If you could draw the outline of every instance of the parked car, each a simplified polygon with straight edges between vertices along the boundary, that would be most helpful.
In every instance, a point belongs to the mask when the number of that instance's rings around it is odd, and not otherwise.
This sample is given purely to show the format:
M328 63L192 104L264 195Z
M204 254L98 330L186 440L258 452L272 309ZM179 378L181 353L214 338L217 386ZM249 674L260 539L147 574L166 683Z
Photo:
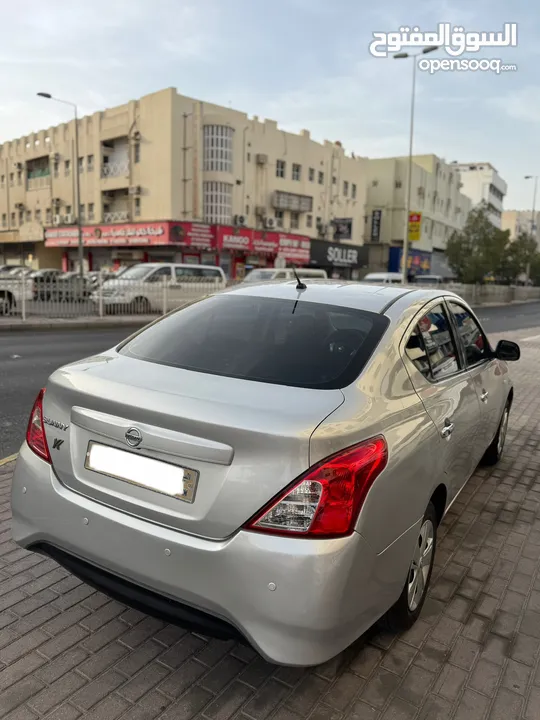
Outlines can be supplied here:
M13 537L22 547L49 556L94 587L123 602L206 635L245 638L270 662L302 666L322 663L341 651L384 615L391 630L408 629L419 616L430 581L439 524L480 461L495 464L502 455L514 392L506 361L519 359L519 346L504 339L493 349L472 309L456 295L432 290L367 286L356 283L291 283L242 286L210 296L160 319L111 350L55 371L37 398L16 466L12 487Z
M103 285L101 293L96 290L92 293L92 300L96 305L102 302L105 311L124 310L134 313L143 313L162 312L165 307L172 309L188 302L206 293L225 288L227 283L223 269L215 266L192 264L158 263L140 263L124 271L120 277L106 281ZM166 294L163 292L166 285Z
M291 268L280 269L270 268L254 269L247 274L242 283L256 283L276 281L290 281L294 279L294 270ZM328 275L326 271L322 269L299 268L295 271L300 278L323 279L327 279Z
M392 284L403 284L403 278L401 273L389 272L381 272L379 273L369 273L363 278L361 282L375 284L375 285Z
M10 315L22 309L25 302L30 302L33 298L33 286L32 282L28 277L31 270L27 268L22 268L30 272L13 272L12 270L4 272L0 272L0 316Z

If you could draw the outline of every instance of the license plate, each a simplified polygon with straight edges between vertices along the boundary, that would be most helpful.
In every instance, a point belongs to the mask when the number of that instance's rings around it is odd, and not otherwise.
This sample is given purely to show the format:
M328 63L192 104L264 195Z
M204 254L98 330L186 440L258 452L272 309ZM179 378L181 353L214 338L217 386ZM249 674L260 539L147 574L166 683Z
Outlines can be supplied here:
M189 503L193 502L197 485L199 473L193 470L108 446L90 442L87 450L85 464L86 469L156 492L176 498Z

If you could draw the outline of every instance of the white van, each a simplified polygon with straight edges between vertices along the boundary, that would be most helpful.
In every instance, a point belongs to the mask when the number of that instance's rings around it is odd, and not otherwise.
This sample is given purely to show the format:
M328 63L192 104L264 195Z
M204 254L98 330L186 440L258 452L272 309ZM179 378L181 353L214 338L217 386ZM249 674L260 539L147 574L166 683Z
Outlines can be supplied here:
M295 279L294 271L290 268L279 269L273 268L263 268L259 269L254 269L247 274L242 283L259 283L271 281L289 281ZM306 279L328 279L327 271L320 269L298 268L296 270L298 277Z
M130 267L117 278L105 281L101 288L93 292L91 298L96 304L102 303L105 310L118 307L125 308L134 313L147 313L167 311L214 291L224 289L228 284L222 267L208 265L167 263L140 263Z
M375 284L403 284L403 278L401 273L389 272L376 272L374 273L369 273L363 278L361 282Z

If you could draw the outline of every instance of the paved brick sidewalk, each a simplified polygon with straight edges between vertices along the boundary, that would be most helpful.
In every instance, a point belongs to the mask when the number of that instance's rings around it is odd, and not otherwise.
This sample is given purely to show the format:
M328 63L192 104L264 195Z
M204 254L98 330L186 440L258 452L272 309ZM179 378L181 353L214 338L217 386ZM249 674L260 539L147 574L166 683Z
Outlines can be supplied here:
M477 471L443 523L432 589L419 623L401 638L372 633L333 661L311 670L272 667L248 648L191 635L126 608L85 586L51 561L16 548L10 537L9 487L13 464L0 468L0 719L25 720L42 717L58 720L86 719L177 720L198 717L210 720L267 720L346 720L413 720L540 719L540 422L540 343L523 345L523 361L512 368L518 389L505 458L496 469Z

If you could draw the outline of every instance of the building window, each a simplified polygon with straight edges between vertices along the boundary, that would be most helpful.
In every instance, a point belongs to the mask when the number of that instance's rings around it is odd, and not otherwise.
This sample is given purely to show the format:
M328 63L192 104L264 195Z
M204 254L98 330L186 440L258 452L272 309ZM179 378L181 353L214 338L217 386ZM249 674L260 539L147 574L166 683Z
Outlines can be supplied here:
M9 181L10 187L13 187L14 185L14 173L10 173L9 177Z
M234 129L230 127L221 125L205 125L203 139L204 139L203 150L203 171L233 173L233 143Z
M332 184L335 185L337 184L337 178L338 177L334 176L332 178Z
M312 228L313 224L313 216L310 214L309 213L306 217L306 225L308 228Z
M232 201L233 185L222 182L211 181L203 183L204 218L206 223L215 224L230 224L232 217Z
M8 214L4 213L2 215L2 227L5 228L7 227L7 215Z
M309 168L308 174L309 180L309 182L314 182L315 180L315 169L313 168Z
M59 170L59 163L58 161L54 161L53 165L53 169L54 177L57 178L58 178Z
M351 189L351 193L352 199L356 199L357 195L357 185L353 183Z
M32 218L32 214L31 210L26 210L25 218L26 222L31 222Z
M296 181L300 181L301 179L301 165L299 164L293 163L292 168L292 179Z
M36 209L35 212L35 219L37 222L41 222L41 209Z
M290 217L290 225L291 229L298 229L299 227L299 220L300 220L298 212L291 212Z
M19 210L18 219L19 221L19 225L22 225L24 221L24 212L23 210Z
M65 208L65 213L69 215L72 211L72 209L71 205L66 205Z
M316 220L316 225L317 229L321 228L322 226L322 219L321 217L317 217Z
M51 224L52 220L52 213L51 208L46 208L46 224L49 225Z
M95 155L91 154L87 156L87 171L91 173L94 169L94 156Z
M135 199L134 212L135 217L139 217L141 213L141 201L140 197L136 197Z
M80 204L79 207L79 218L81 222L85 221L85 206L84 204Z
M64 164L64 168L65 174L66 176L70 174L70 160L65 160Z
M17 213L13 212L11 214L11 225L13 228L16 224L16 214Z
M22 171L18 171L17 176L17 183L20 187L22 184Z
M251 154L249 151L247 154L247 162L251 162Z
M347 197L349 192L349 183L348 181L344 181L343 186L343 193L345 197Z
M94 220L94 203L89 203L88 206L88 219L89 221Z
M377 187L378 185L379 184L377 179L374 179L372 182L372 187Z
M286 165L285 161L281 160L277 160L276 165L276 177L283 178L285 178L286 172Z
M284 211L280 210L276 210L275 213L276 226L282 228L284 223Z
M134 163L139 163L140 161L140 143L136 142L134 145Z
M320 171L319 170L318 177L318 183L319 185L323 185L324 183L324 172Z
M84 170L84 157L79 157L78 160L78 167L79 173L83 172Z
M5 187L5 175L1 175L0 178L0 187L3 188Z
M398 181L395 181L395 187L396 189L400 189L402 186L402 182L400 180L396 180Z

